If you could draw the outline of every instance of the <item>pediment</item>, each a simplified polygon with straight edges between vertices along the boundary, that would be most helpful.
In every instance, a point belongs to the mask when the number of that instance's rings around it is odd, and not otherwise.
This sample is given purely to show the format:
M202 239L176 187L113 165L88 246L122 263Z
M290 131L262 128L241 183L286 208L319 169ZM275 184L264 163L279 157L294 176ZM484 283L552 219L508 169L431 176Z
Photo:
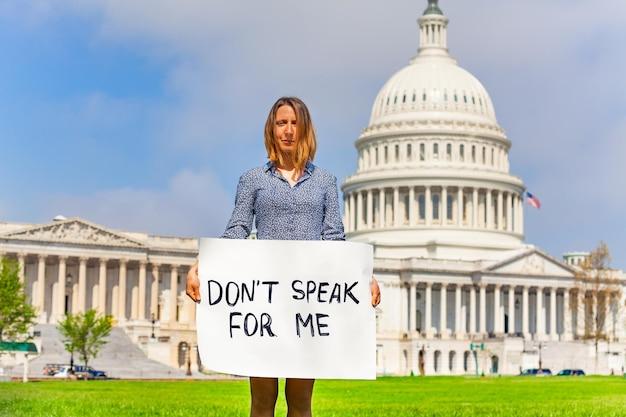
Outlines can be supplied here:
M36 226L10 232L0 236L0 238L7 239L71 244L122 247L141 248L146 246L139 241L78 218L74 218L43 225Z
M575 272L571 267L536 249L531 250L499 262L485 269L483 272L521 275L550 276L565 277L574 276Z

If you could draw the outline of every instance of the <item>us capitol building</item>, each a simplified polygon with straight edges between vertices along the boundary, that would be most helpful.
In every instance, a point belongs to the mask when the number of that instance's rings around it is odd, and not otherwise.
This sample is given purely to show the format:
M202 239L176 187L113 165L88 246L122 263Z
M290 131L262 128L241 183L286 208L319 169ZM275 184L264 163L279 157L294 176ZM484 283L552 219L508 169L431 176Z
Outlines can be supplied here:
M381 285L382 301L377 311L377 365L379 374L460 374L477 372L516 374L523 368L538 367L541 353L542 365L556 371L565 368L582 368L589 372L622 372L626 350L626 313L623 309L626 282L622 279L621 300L612 299L606 313L604 332L611 342L600 344L597 362L593 346L580 340L592 327L594 304L576 289L575 272L585 253L565 254L563 262L524 242L523 181L509 172L508 154L512 144L498 124L489 94L474 76L458 65L447 49L447 20L436 2L432 0L418 21L420 34L418 55L386 82L373 103L370 121L357 140L358 168L342 185L347 239L374 244L374 273Z
M537 367L541 356L543 365L555 371L564 368L582 368L589 372L622 372L626 347L626 312L609 307L605 324L609 341L600 343L596 360L593 344L581 339L593 324L589 312L596 308L576 290L575 273L583 253L567 254L562 262L524 241L523 180L509 173L508 153L512 145L497 121L489 94L477 79L458 65L447 49L447 19L433 0L419 19L420 40L417 56L387 81L374 101L370 121L356 142L359 169L342 184L347 239L374 244L374 273L381 285L382 302L377 309L377 369L380 374L402 375L415 374L437 375L474 373L517 374L522 368ZM76 313L91 308L112 316L130 342L149 358L179 369L185 366L185 352L195 347L195 305L185 295L185 276L198 255L196 238L168 237L114 230L77 218L58 217L48 224L0 223L0 255L18 260L28 300L39 310L39 325L53 325L68 312ZM192 369L198 369L198 355L190 355ZM611 300L616 305L625 305L624 290L620 300Z

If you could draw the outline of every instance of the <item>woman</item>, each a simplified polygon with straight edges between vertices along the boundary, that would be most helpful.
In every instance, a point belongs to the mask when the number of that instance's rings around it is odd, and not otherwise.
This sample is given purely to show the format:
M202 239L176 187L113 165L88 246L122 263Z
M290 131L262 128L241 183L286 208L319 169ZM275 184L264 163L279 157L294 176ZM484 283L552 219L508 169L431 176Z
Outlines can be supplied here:
M240 177L234 210L222 238L247 238L251 231L253 217L256 218L257 235L258 239L293 240L345 240L339 208L336 178L326 171L312 164L316 149L316 136L308 109L300 99L293 97L282 97L272 106L265 125L265 144L269 161L265 166L249 170ZM251 417L273 416L278 392L278 378L250 377L251 403ZM311 402L314 379L287 378L285 390L289 417L311 416ZM187 295L198 303L200 298L197 263L189 271L187 279ZM376 279L371 280L372 305L376 306L380 301L380 292Z

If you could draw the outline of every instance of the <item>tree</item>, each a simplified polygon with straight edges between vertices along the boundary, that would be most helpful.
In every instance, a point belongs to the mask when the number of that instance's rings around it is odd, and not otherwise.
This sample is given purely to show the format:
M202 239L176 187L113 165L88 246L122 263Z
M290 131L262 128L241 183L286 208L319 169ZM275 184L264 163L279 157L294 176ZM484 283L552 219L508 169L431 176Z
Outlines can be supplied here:
M28 303L24 291L23 285L20 280L20 276L19 265L16 261L5 258L0 258L0 341L11 339L17 341L24 341L28 339L27 331L34 324L37 314L35 308Z
M71 314L67 314L64 319L60 320L57 327L63 337L63 342L67 351L73 356L74 353L78 353L85 366L88 366L89 360L95 358L98 354L100 350L107 342L105 339L110 333L112 328L112 316L98 316L94 309L90 309L83 313Z
M596 360L598 356L598 345L600 341L609 341L615 338L613 332L617 326L616 321L622 308L621 301L623 284L618 270L610 268L611 257L609 249L605 242L600 242L578 266L575 276L575 284L577 291L577 295L574 306L578 313L578 321L583 320L584 324L582 339L593 341L595 346Z

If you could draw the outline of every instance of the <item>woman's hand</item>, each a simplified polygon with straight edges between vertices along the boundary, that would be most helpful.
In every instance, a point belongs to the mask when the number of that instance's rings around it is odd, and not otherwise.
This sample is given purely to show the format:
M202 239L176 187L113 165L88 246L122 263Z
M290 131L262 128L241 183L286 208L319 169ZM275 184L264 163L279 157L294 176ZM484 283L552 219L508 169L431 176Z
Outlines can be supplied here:
M373 276L372 279L370 283L371 299L371 303L373 307L375 307L380 303L381 299L380 289L377 281Z
M186 293L194 302L199 303L200 301L200 284L198 274L198 262L196 262L190 269L187 276L186 285Z

